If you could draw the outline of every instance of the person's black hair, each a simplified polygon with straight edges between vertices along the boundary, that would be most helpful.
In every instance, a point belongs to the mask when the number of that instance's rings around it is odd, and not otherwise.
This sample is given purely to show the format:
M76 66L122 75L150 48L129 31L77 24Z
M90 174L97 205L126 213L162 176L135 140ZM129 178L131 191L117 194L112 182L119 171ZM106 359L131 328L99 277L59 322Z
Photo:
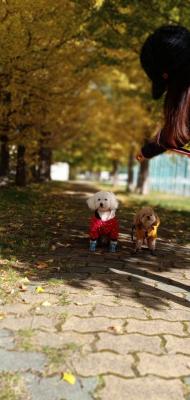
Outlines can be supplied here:
M190 138L189 131L190 133L190 31L181 25L167 25L159 28L147 38L142 48L140 56L141 64L146 73L152 82L152 94L154 99L160 98L164 92L166 92L165 103L165 124L163 129L165 140L165 144L171 146L177 146L185 144Z

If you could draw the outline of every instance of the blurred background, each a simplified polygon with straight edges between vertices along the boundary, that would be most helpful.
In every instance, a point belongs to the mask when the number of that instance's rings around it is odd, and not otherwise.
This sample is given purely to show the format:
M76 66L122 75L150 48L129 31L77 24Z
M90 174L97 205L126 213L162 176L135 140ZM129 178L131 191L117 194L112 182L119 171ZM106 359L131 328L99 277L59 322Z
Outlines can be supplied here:
M151 98L150 83L140 67L139 54L142 44L149 33L162 24L179 23L190 28L190 2L186 0L72 0L0 0L0 182L1 186L13 183L21 187L35 182L43 182L51 179L63 181L70 179L86 181L98 181L107 186L114 185L128 192L143 194L158 192L186 196L190 195L190 158L172 154L165 154L138 165L135 160L135 155L145 141L155 134L162 125L162 101L153 102Z

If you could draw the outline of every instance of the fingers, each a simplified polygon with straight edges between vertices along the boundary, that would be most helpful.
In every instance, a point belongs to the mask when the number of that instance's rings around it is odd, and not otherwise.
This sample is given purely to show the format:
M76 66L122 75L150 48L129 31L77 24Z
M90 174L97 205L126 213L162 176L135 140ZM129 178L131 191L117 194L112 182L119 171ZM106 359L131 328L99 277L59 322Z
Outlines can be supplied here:
M143 153L138 153L136 156L136 160L140 162L144 161L145 159L145 157L141 154Z

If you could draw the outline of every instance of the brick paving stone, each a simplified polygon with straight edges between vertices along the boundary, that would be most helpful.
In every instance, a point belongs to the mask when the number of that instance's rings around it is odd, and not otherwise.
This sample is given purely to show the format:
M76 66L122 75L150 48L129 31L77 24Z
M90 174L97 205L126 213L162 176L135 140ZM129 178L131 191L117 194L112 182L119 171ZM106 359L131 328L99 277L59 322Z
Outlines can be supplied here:
M155 287L150 287L147 285L145 285L145 287L138 291L140 297L141 295L142 297L147 296L154 298L158 298L160 302L160 299L164 298L168 299L172 297L177 297L180 299L184 298L184 296L185 292L183 291L174 293L169 291L168 289L164 290L159 289Z
M99 288L109 289L110 288L114 289L114 286L117 292L118 283L122 284L123 280L123 276L122 279L117 275L117 277L114 273L113 275L110 271L109 274L94 274L89 277L87 282L91 287L96 289L96 288L100 289Z
M97 305L94 311L93 312L93 316L104 316L114 318L132 318L143 319L147 319L147 315L144 309L140 308L135 308L124 306L120 306L114 307L102 305Z
M94 332L108 330L114 325L122 328L124 321L123 319L112 319L104 317L97 317L85 318L71 317L66 320L66 321L62 326L62 331L72 330L78 332L84 332L88 333L89 332Z
M150 320L146 321L136 320L129 319L128 322L126 329L127 332L130 333L134 332L135 333L142 333L146 335L150 335L167 334L172 334L181 336L185 336L188 334L184 333L184 332L182 323L178 322L159 320Z
M2 308L2 306L0 306L0 314L1 312L5 313L14 314L22 315L26 314L30 311L31 307L32 306L28 304L16 303L18 304L13 304L9 305L5 304Z
M173 321L190 321L190 310L186 309L181 309L179 310L165 310L161 311L153 310L150 311L150 316L151 314L152 319L161 319Z
M60 348L63 346L69 345L73 344L77 346L81 346L89 344L91 344L95 339L94 335L90 334L81 334L73 332L72 333L68 332L50 333L52 334L48 336L46 332L39 331L35 331L35 336L33 340L33 341L36 345L43 346L47 346L56 348Z
M179 287L179 286L172 285L161 283L163 282L160 282L156 284L156 288L166 291L168 291L170 293L184 293L184 289Z
M190 308L190 301L186 301L184 297L184 299L181 303L173 301L169 299L168 301L169 309L176 310L189 310Z
M9 349L13 349L14 347L14 338L11 333L11 332L5 329L1 329L0 332L0 346L1 348L5 348L6 350Z
M190 358L189 356L173 354L167 355L158 356L144 353L145 354L139 354L139 358L140 360L138 364L138 369L141 375L151 374L160 376L164 378L175 378L187 375L188 376L190 372Z
M96 377L77 380L75 384L71 385L64 381L60 379L60 376L51 377L45 378L36 376L29 373L25 373L27 374L23 374L30 394L31 396L31 400L65 400L63 399L72 400L92 400L92 396L91 394L96 388L98 381Z
M126 354L132 352L150 352L156 354L161 354L163 351L161 347L161 338L154 336L150 337L140 334L115 335L107 333L98 333L99 339L96 344L96 348L100 351L109 349L117 352L121 354Z
M35 292L35 288L38 286L42 286L40 283L39 284L33 287L33 292L26 292L22 293L21 298L21 300L25 302L26 304L35 305L43 302L46 301L50 302L52 304L56 304L58 301L58 297L51 294L46 293L42 293L36 294ZM45 288L44 289L45 291Z
M142 307L143 306L148 308L161 310L164 309L168 309L169 307L169 299L162 296L150 295L148 291L148 295L146 292L144 295L136 294L136 295L133 300L133 303L139 305L139 307ZM130 297L123 299L122 297L120 304L128 304L130 305L132 297ZM128 302L129 299L129 304Z
M42 316L27 317L23 318L19 318L9 317L8 315L8 317L0 321L0 329L3 328L12 330L31 329L48 329L49 331L53 331L56 329L55 326L57 321L55 319Z
M84 357L80 356L73 357L73 364L76 371L78 375L85 377L90 376L94 376L102 374L114 373L119 374L125 377L131 377L135 375L132 369L132 365L134 361L133 357L130 355L124 355L126 356L111 353L109 352L102 352L100 353L92 353L85 356Z
M112 376L104 376L105 387L98 392L100 400L122 400L126 399L131 400L146 400L144 399L153 400L185 400L183 392L183 386L181 381L176 379L169 380L163 379L156 377L150 377L130 379L123 379L118 377Z
M90 305L99 304L114 305L115 302L117 297L115 296L107 296L97 295L92 293L88 293L85 295L76 295L70 294L68 298L69 300L72 304L81 305L85 305L92 304Z
M166 346L165 344L166 349L169 353L173 353L173 354L177 353L181 353L190 355L190 337L184 338L179 338L175 336L171 335L164 335L164 339L166 340Z
M57 305L51 306L52 305L48 306L47 305L42 303L43 304L39 305L36 309L34 309L35 314L42 315L48 315L50 316L55 315L58 317L65 314L66 317L67 313L69 316L74 315L79 316L88 317L91 312L93 308L93 306L89 304L90 305L78 305L66 304L58 306Z
M34 352L25 352L13 351L9 351L2 349L0 349L0 372L21 371L33 370L42 372L44 368L46 361L46 357L42 354Z

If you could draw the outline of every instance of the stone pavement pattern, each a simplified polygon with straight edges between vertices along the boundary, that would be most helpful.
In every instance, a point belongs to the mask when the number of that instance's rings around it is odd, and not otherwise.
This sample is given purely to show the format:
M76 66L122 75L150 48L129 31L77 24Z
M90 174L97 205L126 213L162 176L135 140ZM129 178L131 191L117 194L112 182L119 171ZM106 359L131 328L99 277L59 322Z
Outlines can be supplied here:
M178 245L174 248L161 238L158 244L158 253L155 258L145 252L135 257L131 255L131 244L123 221L121 240L121 251L113 255L101 250L94 254L88 254L85 232L86 217L76 219L76 213L84 209L84 201L88 193L77 187L75 192L66 194L70 200L77 198L72 204L74 210L72 224L66 220L63 233L71 245L67 247L62 246L55 250L55 256L60 262L56 271L47 279L45 275L25 283L27 289L19 293L11 304L1 300L0 309L0 399L9 400L67 400L146 400L190 400L190 267L188 247ZM62 379L62 373L70 370L76 377L76 383L72 385ZM37 287L41 287L45 290L41 293L35 292ZM8 396L13 390L15 398Z

